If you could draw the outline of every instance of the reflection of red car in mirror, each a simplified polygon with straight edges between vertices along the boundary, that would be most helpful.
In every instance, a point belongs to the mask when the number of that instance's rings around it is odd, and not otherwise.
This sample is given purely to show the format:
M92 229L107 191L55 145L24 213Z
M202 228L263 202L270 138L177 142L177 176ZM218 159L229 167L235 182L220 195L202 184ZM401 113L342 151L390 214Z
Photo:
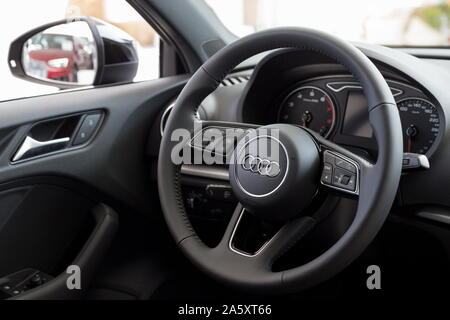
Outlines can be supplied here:
M59 49L43 49L39 50L36 50L29 52L29 57L33 60L35 60L46 63L46 68L47 74L44 76L48 79L59 80L73 82L77 82L76 67L74 61L72 52Z
M43 69L45 74L41 74L41 76L48 79L72 82L77 82L78 78L78 70L92 68L92 63L90 50L87 44L83 44L83 38L74 37L69 35L55 34L42 34L29 45L29 50L28 55L30 59L30 63L36 65L36 69ZM46 65L43 68L42 64Z

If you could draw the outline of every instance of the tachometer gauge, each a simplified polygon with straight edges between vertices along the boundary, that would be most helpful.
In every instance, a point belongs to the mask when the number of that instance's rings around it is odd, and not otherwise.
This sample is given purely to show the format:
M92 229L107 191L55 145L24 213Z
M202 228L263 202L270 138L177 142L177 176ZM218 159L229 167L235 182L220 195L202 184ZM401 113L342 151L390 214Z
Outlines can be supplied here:
M418 98L410 98L398 102L397 104L402 124L404 145L404 151L408 152L424 154L429 150L439 134L440 120L438 111L432 103L426 100Z
M282 104L279 113L278 122L297 124L309 128L325 137L329 135L334 125L335 119L335 108L329 95L324 91L316 87L306 86L295 90L288 95Z

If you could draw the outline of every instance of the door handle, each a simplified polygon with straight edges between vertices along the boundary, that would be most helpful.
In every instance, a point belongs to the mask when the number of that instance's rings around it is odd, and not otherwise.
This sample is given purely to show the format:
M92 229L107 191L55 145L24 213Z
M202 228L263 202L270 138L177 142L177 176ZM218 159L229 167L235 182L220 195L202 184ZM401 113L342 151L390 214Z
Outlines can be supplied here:
M19 149L14 156L12 161L14 162L41 155L62 149L66 147L70 140L70 137L68 137L46 141L38 141L34 139L29 136L27 136Z

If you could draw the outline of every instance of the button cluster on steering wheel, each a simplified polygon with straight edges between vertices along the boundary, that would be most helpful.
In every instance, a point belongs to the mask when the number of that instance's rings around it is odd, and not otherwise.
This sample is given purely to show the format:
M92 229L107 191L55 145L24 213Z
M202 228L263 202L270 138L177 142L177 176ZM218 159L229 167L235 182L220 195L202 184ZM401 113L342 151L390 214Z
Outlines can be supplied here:
M323 156L323 167L321 179L322 184L342 191L351 193L358 194L358 166L352 161L325 149Z

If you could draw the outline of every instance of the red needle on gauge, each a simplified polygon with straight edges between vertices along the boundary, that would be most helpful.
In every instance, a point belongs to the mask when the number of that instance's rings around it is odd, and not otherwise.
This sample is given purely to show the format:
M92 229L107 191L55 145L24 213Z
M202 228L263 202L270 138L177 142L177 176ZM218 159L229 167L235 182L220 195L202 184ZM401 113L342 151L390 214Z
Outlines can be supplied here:
M411 152L412 148L412 139L417 133L417 129L414 125L410 125L406 130L405 132L408 138L407 143L407 152Z
M334 110L333 105L329 97L325 96L325 99L328 104L328 108L327 111L332 113L331 114L332 118L331 119L331 123L334 123L334 119L335 115L334 114Z

